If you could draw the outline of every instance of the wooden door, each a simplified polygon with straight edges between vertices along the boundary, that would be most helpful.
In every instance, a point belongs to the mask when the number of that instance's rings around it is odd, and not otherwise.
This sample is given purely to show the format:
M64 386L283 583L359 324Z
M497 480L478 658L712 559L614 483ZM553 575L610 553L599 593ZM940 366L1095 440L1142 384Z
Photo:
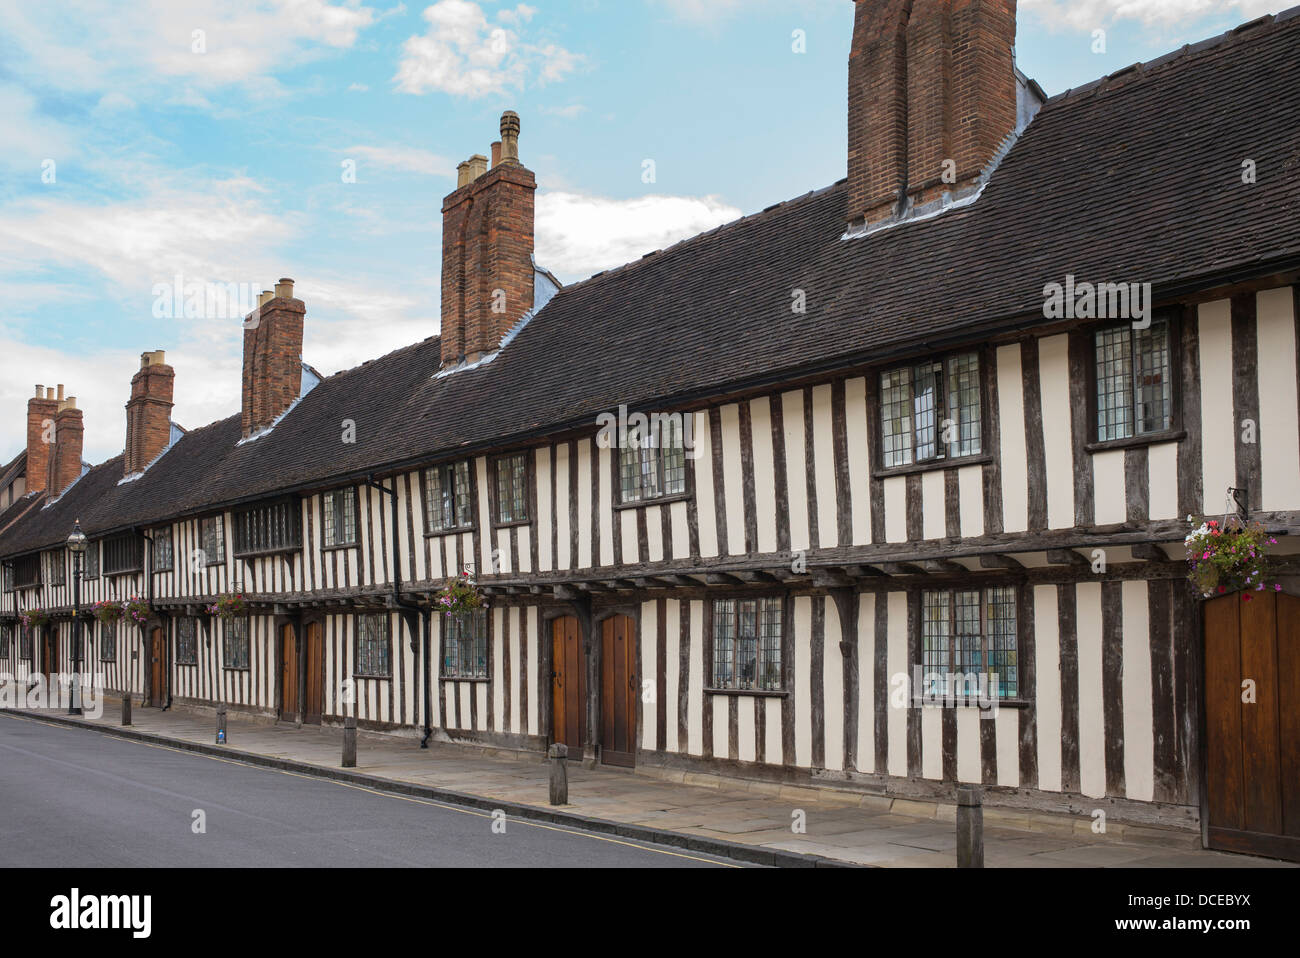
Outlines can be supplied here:
M281 698L280 719L288 721L298 720L299 702L299 658L296 631L292 624L284 624L281 630Z
M155 707L161 707L163 703L166 656L166 646L163 629L156 627L151 630L150 647L150 677L149 684L151 705Z
M324 691L323 654L323 632L321 623L314 622L307 625L305 630L306 658L306 686L303 722L309 724L320 725L322 720Z
M43 669L46 677L48 689L52 696L57 693L59 688L58 681L59 664L58 659L58 639L57 628L51 624L41 628L41 642Z
M631 767L635 766L635 741L637 722L637 703L635 621L629 617L618 615L602 622L601 695L601 755L603 764Z
M569 758L580 760L587 742L586 727L587 690L586 681L587 662L582 643L580 623L575 616L566 616L554 620L552 628L553 637L552 664L553 741L568 746Z
M1286 594L1256 592L1248 603L1239 596L1224 596L1205 603L1206 809L1209 847L1300 861L1300 598Z

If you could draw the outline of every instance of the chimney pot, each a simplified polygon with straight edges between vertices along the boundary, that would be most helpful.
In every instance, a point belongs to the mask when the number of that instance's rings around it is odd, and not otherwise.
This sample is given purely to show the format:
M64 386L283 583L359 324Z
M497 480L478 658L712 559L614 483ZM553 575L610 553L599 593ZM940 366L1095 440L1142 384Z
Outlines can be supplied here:
M501 163L502 151L502 143L499 140L491 145L491 167L495 169Z
M470 163L466 161L459 164L457 168L457 190L466 186L472 181L470 175L469 169Z
M43 389L43 384L36 384L35 389L35 398L42 399Z
M488 164L488 158L480 154L472 155L468 162L471 182L475 181L487 172Z
M275 286L275 296L278 298L293 299L293 291L294 281L289 278L281 278Z
M509 164L518 164L519 160L518 140L521 128L520 117L513 111L507 111L501 116L500 127L502 150L502 162Z
M64 397L64 384L57 384L57 400L62 401Z

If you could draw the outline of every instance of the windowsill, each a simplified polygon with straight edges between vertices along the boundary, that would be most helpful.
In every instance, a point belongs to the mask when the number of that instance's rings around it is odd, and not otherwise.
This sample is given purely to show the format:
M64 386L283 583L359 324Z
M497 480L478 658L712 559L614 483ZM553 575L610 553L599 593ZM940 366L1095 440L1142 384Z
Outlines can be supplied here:
M352 678L356 679L378 681L391 681L392 677L391 674L385 675L371 675L356 673L354 673Z
M474 532L474 527L471 523L470 525L460 526L439 530L424 532L425 539L460 535Z
M788 697L789 692L780 690L729 689L708 687L703 690L705 694L713 695L742 696L781 698Z
M107 578L112 578L121 576L142 574L143 569L139 568L131 569L115 571L110 572L106 571L103 573L102 577Z
M992 454L984 453L975 455L956 458L934 459L902 466L882 467L875 469L872 474L872 479L880 479L959 467L987 464L993 462Z
M198 662L183 662L177 661L175 664L179 667L188 667L193 668L198 666Z
M1084 447L1089 454L1113 450L1142 447L1170 442L1176 442L1184 440L1187 434L1185 430L1168 430L1157 433L1144 434L1127 438L1086 443Z
M223 666L223 671L230 672L250 672L251 668L247 666L243 667Z
M687 501L691 496L691 492L684 492L675 494L624 502L615 503L613 507L614 511L648 507Z
M1006 708L1023 709L1031 707L1032 703L1027 700L1018 698L1016 699L999 699L996 703L997 708ZM954 710L963 709L968 709L981 712L996 712L995 708L982 709L976 704L961 704L951 706ZM923 701L919 707L926 708L945 709L951 707L938 700L932 703Z
M174 567L169 567L165 568L156 568L152 570L152 574L158 574L171 573L174 571Z
M359 548L359 543L350 543L331 545L321 545L321 552L334 552L351 549L355 549Z
M464 677L441 675L439 681L450 682L488 683L492 680L488 677Z
M513 528L531 525L532 519L527 519L508 521L504 522L495 520L492 524L493 530L502 529Z
M242 553L232 553L237 560L250 560L285 555L290 555L299 553L304 549L301 543L297 545L265 550Z

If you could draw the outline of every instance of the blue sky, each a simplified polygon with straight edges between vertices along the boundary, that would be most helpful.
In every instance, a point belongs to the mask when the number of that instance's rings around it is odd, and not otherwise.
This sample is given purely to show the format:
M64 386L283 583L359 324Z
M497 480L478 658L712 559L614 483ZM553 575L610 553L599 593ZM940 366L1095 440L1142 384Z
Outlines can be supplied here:
M457 162L488 149L505 108L522 115L521 159L539 175L537 258L567 283L843 177L846 151L845 84L854 5L847 0L443 0L407 5L376 0L150 0L128 4L100 0L0 1L0 295L0 457L9 458L22 444L26 401L34 383L63 383L86 412L86 458L96 462L121 452L129 379L146 349L164 348L177 371L175 420L191 428L238 411L240 328L237 318L155 316L156 285L184 281L270 285L290 275L309 310L303 357L327 375L437 332L442 197L453 188ZM1018 66L1053 94L1287 6L1263 0L1020 0ZM655 182L643 182L644 161L655 161ZM804 31L806 53L793 51L795 30ZM1105 30L1105 53L1094 52L1096 30Z

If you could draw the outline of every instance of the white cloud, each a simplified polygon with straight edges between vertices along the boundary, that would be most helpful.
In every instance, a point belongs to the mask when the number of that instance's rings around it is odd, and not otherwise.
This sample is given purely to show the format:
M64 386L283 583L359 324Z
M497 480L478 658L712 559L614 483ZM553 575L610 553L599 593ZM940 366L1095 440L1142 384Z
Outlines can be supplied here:
M127 5L113 0L75 0L62 4L34 4L20 0L0 0L0 18L4 21L10 69L61 90L88 94L110 89L132 94L150 88L197 103L201 95L175 88L189 83L202 90L236 85L261 94L280 92L272 77L279 71L321 55L327 50L353 47L360 33L376 21L376 13L358 0L194 0L179 5L172 0L145 0Z
M562 107L541 106L541 112L545 115L549 115L556 116L567 119L574 119L586 112L588 108L582 104L572 104Z
M660 249L740 217L741 211L715 196L695 197L656 195L621 200L566 192L539 192L536 207L537 261L567 281L628 263L648 252Z
M0 151L0 168L28 171L32 185L41 182L41 164L46 159L54 159L56 181L58 165L72 158L76 137L66 126L41 114L36 99L27 91L11 85L0 85L0 130L5 130L5 145Z
M656 0L659 4L667 8L670 13L682 19L697 22L712 22L726 18L740 9L740 0Z
M344 156L359 158L363 163L380 168L440 177L452 177L456 176L455 163L441 156L422 149L394 146L375 146L355 145L342 152Z
M480 5L472 0L440 0L423 11L429 26L424 35L410 37L405 43L394 81L399 91L418 95L436 91L473 98L524 88L531 76L542 84L560 80L580 67L583 57L554 44L537 45L525 42L515 30L492 25ZM516 27L531 19L535 10L522 3L512 11L502 11L497 19Z
M1288 0L1174 0L1021 0L1021 8L1032 13L1047 24L1062 24L1075 29L1092 29L1107 23L1122 20L1136 20L1148 25L1172 25L1214 14L1231 13L1245 20L1286 9L1290 4Z

